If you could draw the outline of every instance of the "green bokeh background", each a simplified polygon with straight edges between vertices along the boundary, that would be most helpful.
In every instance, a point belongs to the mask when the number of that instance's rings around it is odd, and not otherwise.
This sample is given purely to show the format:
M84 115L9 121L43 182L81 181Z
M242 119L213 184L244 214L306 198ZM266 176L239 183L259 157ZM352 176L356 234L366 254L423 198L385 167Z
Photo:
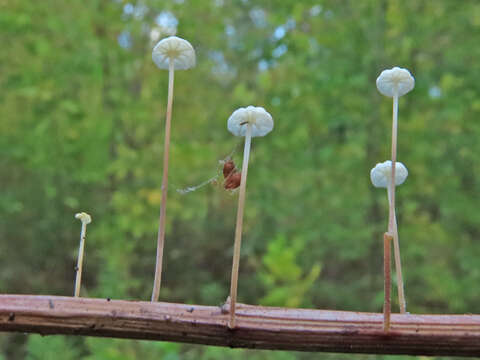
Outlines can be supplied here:
M480 313L479 293L480 171L480 2L472 0L253 1L203 0L93 0L87 1L35 0L0 0L0 289L1 293L72 295L80 223L73 216L78 211L90 212L94 222L88 227L82 296L148 301L152 289L160 196L167 72L157 69L151 60L151 48L161 38L173 33L190 40L197 53L197 67L176 73L166 242L161 300L202 304L220 304L228 296L237 195L211 184L182 196L176 190L200 183L219 174L219 161L232 152L237 165L241 163L241 141L226 130L226 120L238 106L264 106L275 119L275 130L264 138L254 138L249 173L239 285L239 301L255 304L381 312L383 294L382 237L387 221L387 193L370 185L369 172L374 165L389 158L392 101L378 93L374 82L381 70L397 65L410 69L416 79L416 89L400 99L398 159L408 166L409 177L396 193L408 311L415 313ZM180 344L91 338L26 336L21 334L1 334L0 359L72 359L281 359L367 359L391 357L238 350Z

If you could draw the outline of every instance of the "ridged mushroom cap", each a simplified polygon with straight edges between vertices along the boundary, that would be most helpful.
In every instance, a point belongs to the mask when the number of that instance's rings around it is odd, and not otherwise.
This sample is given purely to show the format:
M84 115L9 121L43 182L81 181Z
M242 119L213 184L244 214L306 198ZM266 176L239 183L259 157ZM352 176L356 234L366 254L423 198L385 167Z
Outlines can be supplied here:
M186 40L175 36L171 36L163 39L156 44L152 52L152 58L155 64L161 69L169 69L169 61L174 61L174 70L185 70L195 66L195 51L191 44Z
M80 220L83 223L87 224L91 223L91 216L88 214L84 212L80 212L82 213L77 213L75 216L75 218Z
M227 124L228 130L236 136L245 136L247 127L246 124L249 123L252 129L252 137L264 136L272 131L274 124L272 116L262 107L247 106L249 107L236 109L229 118Z
M391 179L392 163L390 160L384 161L386 162L376 164L376 166L371 169L370 176L372 184L376 187L382 188L386 188L389 186ZM405 181L408 175L408 171L404 164L400 162L396 162L395 177L395 185L401 185Z
M415 80L411 74L407 69L396 67L391 69L383 70L378 77L376 81L377 88L381 94L390 97L399 96L399 97L404 95L413 89L415 84Z

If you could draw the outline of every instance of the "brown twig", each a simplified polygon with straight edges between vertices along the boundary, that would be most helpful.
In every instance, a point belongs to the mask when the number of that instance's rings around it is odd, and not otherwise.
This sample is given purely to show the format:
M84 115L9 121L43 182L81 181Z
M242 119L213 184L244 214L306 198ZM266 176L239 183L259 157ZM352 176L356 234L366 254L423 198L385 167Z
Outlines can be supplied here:
M384 305L383 309L384 317L383 327L385 332L387 332L390 330L391 316L391 242L393 238L390 234L386 233L384 235Z
M158 302L144 302L102 299L23 295L0 295L0 331L39 333L43 335L62 334L170 341L232 347L286 350L358 353L426 355L435 356L480 356L480 315L426 315L392 314L390 331L386 334L383 330L383 314L371 313L265 307L237 304L236 309L237 324L234 331L228 328L229 314L219 307Z

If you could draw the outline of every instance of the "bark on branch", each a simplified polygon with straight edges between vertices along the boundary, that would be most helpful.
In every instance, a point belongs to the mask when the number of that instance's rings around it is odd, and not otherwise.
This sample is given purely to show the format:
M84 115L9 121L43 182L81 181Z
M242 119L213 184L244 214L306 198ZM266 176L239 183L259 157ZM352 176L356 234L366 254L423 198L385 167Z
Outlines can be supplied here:
M383 315L379 313L370 313L265 307L237 304L236 329L228 329L228 306L220 307L156 302L147 302L101 299L24 295L0 295L0 331L30 332L44 335L61 334L172 341L210 345L264 349L361 353L431 355L480 356L480 315L426 315L392 314L390 331L386 334L383 330Z

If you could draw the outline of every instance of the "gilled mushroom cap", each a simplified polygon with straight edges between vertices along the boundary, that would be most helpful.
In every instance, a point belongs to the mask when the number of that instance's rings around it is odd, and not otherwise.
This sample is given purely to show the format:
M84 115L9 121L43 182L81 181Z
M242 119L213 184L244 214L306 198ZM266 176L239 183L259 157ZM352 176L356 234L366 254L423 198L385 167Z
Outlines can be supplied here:
M372 183L375 187L383 188L387 188L389 186L391 179L392 163L390 160L384 161L386 162L376 164L376 166L370 171L370 176ZM405 181L408 175L408 171L404 164L400 162L396 162L395 177L395 185L401 185Z
M414 88L415 82L414 78L408 70L403 68L395 67L391 69L383 70L378 77L376 81L377 88L381 94L390 97L399 96L403 96Z
M264 136L272 130L274 124L272 116L262 107L247 106L249 107L236 109L229 118L227 125L229 131L236 136L246 136L247 123L251 125L252 133L252 137Z
M84 212L80 212L82 213L77 213L75 216L75 218L80 220L83 223L87 224L91 223L91 216L88 214Z
M185 70L195 66L195 52L193 47L188 41L175 36L171 36L163 39L156 44L152 52L152 58L155 64L161 69L169 69L169 61L174 61L174 70Z

